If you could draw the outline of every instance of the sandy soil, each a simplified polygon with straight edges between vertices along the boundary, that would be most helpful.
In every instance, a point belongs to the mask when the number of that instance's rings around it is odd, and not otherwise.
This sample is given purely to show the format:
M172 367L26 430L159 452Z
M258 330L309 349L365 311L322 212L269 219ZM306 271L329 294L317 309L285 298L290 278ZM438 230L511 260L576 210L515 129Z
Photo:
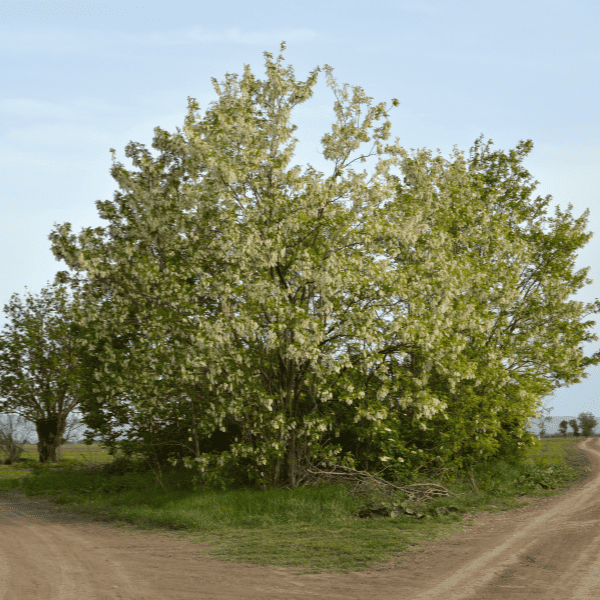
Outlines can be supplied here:
M10 492L0 492L0 600L67 600L126 599L199 600L337 598L352 600L460 600L515 599L574 600L600 598L600 438L583 440L576 445L589 456L592 466L591 476L563 494L547 498L532 498L530 506L498 514L482 513L473 518L475 525L442 541L425 542L368 572L344 574L297 574L298 568L265 567L221 561L198 553L210 546L180 534L147 533L115 522L93 522L49 501Z

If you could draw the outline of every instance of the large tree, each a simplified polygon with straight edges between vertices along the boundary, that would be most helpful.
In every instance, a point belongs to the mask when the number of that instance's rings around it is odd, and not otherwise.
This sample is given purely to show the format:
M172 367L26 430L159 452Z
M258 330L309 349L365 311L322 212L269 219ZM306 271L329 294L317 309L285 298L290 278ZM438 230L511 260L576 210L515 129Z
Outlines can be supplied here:
M583 412L578 415L578 419L582 432L582 437L591 437L593 433L593 429L597 426L598 423L594 416L591 412Z
M24 304L16 293L11 298L10 304L4 306L4 311L9 318L0 337L0 412L17 414L37 426L39 462L56 462L60 457L60 446L69 439L69 414L76 408L79 401L74 378L74 371L77 363L69 313L72 307L66 287L55 282L48 288L44 288L39 296L28 295Z
M533 414L534 393L547 390L537 382L506 395L511 376L501 361L513 355L512 348L487 348L483 359L463 351L471 342L493 334L498 318L490 306L506 307L519 296L518 278L505 256L509 253L522 265L531 259L527 245L499 216L484 230L474 217L450 234L429 227L439 214L470 213L474 190L461 162L444 171L441 158L432 172L412 168L414 192L402 202L403 211L383 205L396 195L399 179L388 170L407 154L397 145L381 145L389 137L390 121L370 133L372 122L388 115L384 103L374 107L358 86L349 103L346 85L334 107L339 122L322 139L325 158L336 162L332 176L324 180L312 167L287 169L297 140L281 149L297 126L288 127L290 109L311 97L318 67L303 84L295 81L291 67L284 71L266 51L268 81L257 81L246 65L243 79L228 75L225 91L212 79L221 98L197 121L198 104L190 99L184 132L171 135L156 127L153 146L163 154L155 161L143 146L132 142L125 150L140 172L128 172L117 162L111 172L126 194L115 193L114 201L97 201L98 212L110 225L72 235L70 222L57 226L50 236L55 256L86 277L85 292L91 301L75 317L81 353L96 361L88 392L97 398L96 413L122 414L135 423L134 431L173 416L187 428L194 453L184 459L188 466L196 465L212 481L223 483L229 470L245 461L245 471L261 485L300 484L312 459L336 462L344 446L341 429L357 438L355 453L346 452L346 465L364 457L373 469L389 466L395 475L407 475L439 454L438 448L412 442L407 427L421 434L438 414L447 420L447 390L474 379L490 391L488 413L510 406L511 414ZM349 155L372 135L380 159L371 181L347 168ZM200 441L217 429L231 432L234 441L216 457L202 451ZM453 248L468 248L474 239L489 249L486 262ZM451 427L472 429L471 421L456 411ZM493 221L487 205L476 206L479 220ZM430 372L445 377L444 386L430 384ZM521 420L515 419L512 434L523 435ZM331 68L326 65L329 86L335 89ZM360 124L360 104L370 105ZM502 289L491 289L489 281L502 281ZM433 185L446 182L434 199ZM473 391L473 403L483 399Z

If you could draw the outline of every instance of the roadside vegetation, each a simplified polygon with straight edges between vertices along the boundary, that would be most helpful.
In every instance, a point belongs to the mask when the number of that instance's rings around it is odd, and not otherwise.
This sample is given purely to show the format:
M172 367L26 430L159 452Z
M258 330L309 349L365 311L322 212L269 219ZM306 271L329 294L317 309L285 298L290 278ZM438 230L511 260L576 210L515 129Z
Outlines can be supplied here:
M301 573L368 571L392 559L395 555L424 540L442 539L471 525L464 517L485 511L496 512L514 509L529 504L519 498L557 495L588 477L590 464L586 455L573 446L583 438L542 438L539 447L531 449L521 463L511 465L501 461L475 468L472 474L460 472L451 482L442 473L434 483L444 487L452 495L432 497L423 502L408 502L402 495L384 496L374 491L365 496L353 496L347 483L323 484L287 489L264 490L240 487L223 490L204 486L193 490L188 469L169 466L159 473L140 457L110 456L103 446L63 445L61 461L40 463L35 445L27 446L19 462L0 466L0 489L25 491L29 496L42 495L99 520L115 520L147 530L169 532L178 531L199 541L211 542L210 554L217 558L254 564L302 567ZM403 507L401 516L378 518L361 518L361 510L375 503L389 507Z

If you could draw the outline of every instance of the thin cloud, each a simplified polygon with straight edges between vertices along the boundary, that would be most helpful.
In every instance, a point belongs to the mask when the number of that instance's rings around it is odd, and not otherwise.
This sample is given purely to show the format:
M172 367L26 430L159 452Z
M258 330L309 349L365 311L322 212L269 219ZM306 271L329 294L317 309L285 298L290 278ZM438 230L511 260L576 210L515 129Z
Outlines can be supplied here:
M96 115L100 113L126 113L130 111L120 106L99 101L93 98L70 99L67 105L61 103L49 102L26 98L9 98L0 100L0 114L16 117L24 117L29 119L42 118L50 118L66 120L83 119L90 115Z
M437 14L440 12L438 10L432 7L429 3L421 2L403 2L403 3L395 5L395 8L401 10L408 12L430 14Z
M325 38L313 30L304 28L287 30L278 32L244 32L238 27L233 27L221 32L206 31L201 27L196 27L170 32L155 32L148 34L126 34L121 37L124 41L141 45L170 46L176 46L196 44L213 44L218 43L244 45L279 45L281 40L292 41L314 41Z
M42 26L35 24L29 24L25 27L18 28L13 25L0 29L0 48L7 53L74 52L80 55L86 51L101 50L104 58L114 54L114 47L172 47L221 44L272 47L277 51L282 40L289 42L298 42L335 41L329 36L325 36L312 29L298 28L261 32L243 31L238 26L219 31L210 31L198 26L145 33L130 33L126 31L119 31L112 27L108 29L78 27L77 29Z

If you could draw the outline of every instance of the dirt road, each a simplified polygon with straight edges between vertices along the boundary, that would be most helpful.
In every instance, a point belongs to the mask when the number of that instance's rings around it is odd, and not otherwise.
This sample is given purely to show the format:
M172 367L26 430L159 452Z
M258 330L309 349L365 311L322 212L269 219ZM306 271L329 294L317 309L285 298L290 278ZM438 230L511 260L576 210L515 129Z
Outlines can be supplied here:
M341 598L348 600L523 600L539 597L545 600L600 599L600 438L583 440L576 446L588 453L593 469L591 478L558 496L536 499L527 507L499 514L484 513L473 518L476 525L443 541L427 542L368 572L344 574L296 574L299 568L250 566L224 562L197 553L210 545L183 536L141 532L129 527L93 522L45 500L0 491L0 600L98 600L102 599L161 600L277 600Z

